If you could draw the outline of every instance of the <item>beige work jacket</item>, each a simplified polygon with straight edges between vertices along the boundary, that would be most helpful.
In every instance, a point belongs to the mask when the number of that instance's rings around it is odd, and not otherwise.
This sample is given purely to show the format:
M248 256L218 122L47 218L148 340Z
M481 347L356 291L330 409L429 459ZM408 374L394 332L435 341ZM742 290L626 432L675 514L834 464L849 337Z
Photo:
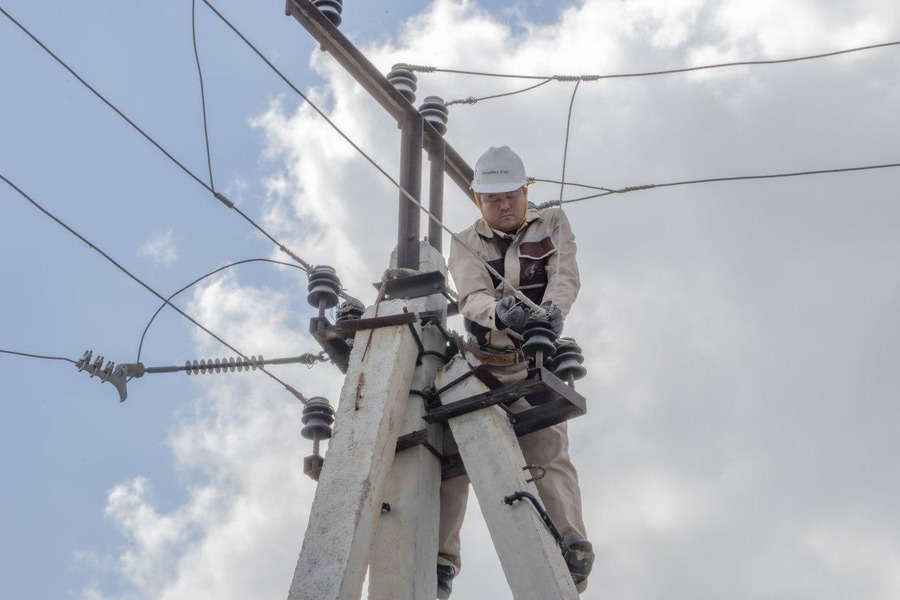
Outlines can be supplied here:
M462 241L536 304L552 304L559 307L564 316L568 313L580 290L580 280L576 260L576 244L568 219L559 206L540 210L529 208L524 225L515 234L504 234L493 229L482 219L458 234ZM466 327L483 345L499 349L506 349L515 345L505 331L498 329L495 320L495 306L500 299L514 293L512 288L492 276L481 261L468 249L454 239L451 243L450 256L448 266L458 291L460 311L467 321Z

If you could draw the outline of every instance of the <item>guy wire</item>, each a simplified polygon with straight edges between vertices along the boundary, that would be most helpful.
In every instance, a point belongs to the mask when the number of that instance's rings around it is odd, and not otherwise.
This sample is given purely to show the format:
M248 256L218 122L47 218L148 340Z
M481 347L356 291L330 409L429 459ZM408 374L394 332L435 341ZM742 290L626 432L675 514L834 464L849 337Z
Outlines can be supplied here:
M177 306L168 301L157 291L120 264L109 255L60 219L46 209L1 173L0 178L29 202L54 221L98 253L133 280L164 302L189 321L244 359L249 361L249 358L209 329L204 326ZM288 384L262 367L259 367L261 371L282 385L296 397L305 403L305 397Z

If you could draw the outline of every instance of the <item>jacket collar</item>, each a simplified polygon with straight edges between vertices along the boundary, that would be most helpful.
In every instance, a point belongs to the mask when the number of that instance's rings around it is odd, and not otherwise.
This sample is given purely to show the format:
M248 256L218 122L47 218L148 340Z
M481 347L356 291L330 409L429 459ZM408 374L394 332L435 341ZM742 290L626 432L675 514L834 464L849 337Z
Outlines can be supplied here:
M529 207L527 211L525 221L521 227L515 232L511 234L505 234L499 231L492 229L487 223L483 217L479 219L475 226L475 231L483 237L489 239L497 235L505 235L516 236L526 226L532 222L541 218L537 210Z

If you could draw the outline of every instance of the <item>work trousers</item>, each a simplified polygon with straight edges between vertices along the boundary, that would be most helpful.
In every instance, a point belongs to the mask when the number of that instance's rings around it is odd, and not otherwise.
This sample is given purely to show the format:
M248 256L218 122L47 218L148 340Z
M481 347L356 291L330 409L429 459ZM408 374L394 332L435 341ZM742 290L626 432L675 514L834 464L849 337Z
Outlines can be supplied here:
M573 532L586 539L586 533L582 515L581 493L576 470L569 457L568 446L567 422L552 426L518 438L527 465L539 465L546 470L544 477L534 481L545 509L563 535ZM469 479L466 474L442 481L440 492L441 507L438 546L438 564L452 565L458 573L461 569L460 546L460 532L465 514L469 488ZM492 372L505 384L525 378L524 365L505 368L491 368ZM521 412L531 407L524 399L520 399L509 407L514 412ZM456 444L450 442L450 450ZM445 443L445 452L449 449Z

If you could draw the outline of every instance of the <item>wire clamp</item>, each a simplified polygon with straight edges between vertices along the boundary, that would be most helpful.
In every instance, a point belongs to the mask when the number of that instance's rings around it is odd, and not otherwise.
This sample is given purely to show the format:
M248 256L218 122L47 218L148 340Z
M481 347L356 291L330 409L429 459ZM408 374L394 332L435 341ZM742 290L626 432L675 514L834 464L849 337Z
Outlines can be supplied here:
M124 402L127 398L126 377L126 373L128 365L121 365L117 366L114 362L108 361L104 367L105 357L98 355L92 362L93 354L91 350L86 350L82 357L76 363L79 372L86 371L91 378L98 377L101 383L110 383L115 387L119 394L120 402Z
M235 207L234 203L222 194L218 192L214 192L214 197L227 207L232 209Z

